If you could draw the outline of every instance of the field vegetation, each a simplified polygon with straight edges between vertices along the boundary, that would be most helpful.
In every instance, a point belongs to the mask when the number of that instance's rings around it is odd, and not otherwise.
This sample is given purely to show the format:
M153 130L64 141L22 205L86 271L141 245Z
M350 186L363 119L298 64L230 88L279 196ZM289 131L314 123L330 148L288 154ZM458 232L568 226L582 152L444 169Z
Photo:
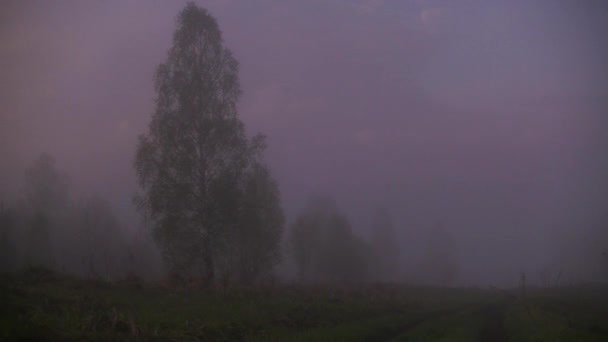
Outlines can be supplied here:
M58 340L160 340L187 341L494 341L605 341L608 336L608 292L601 288L575 289L530 289L527 298L518 297L514 292L472 288L440 288L382 284L371 284L345 287L333 286L272 285L236 288L199 288L187 285L169 287L156 283L144 283L135 278L112 283L95 279L83 279L54 273L40 269L30 269L25 272L2 275L0 298L3 304L0 319L0 338L4 340L27 339Z

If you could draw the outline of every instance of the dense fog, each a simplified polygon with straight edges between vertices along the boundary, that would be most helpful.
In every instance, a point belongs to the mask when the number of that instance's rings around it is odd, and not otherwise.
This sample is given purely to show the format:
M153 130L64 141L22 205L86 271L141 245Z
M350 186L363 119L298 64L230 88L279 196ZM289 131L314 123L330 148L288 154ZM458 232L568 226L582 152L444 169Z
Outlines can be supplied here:
M253 147L257 132L266 135L263 162L255 158L243 184L265 189L242 200L252 208L266 200L270 205L237 218L233 232L263 216L276 232L278 256L244 249L257 235L224 248L215 277L251 280L255 265L243 265L254 258L273 270L266 275L283 281L320 282L382 281L454 286L515 286L524 274L530 283L545 286L608 281L608 155L606 151L608 120L608 49L604 35L608 30L608 6L602 1L451 1L443 0L373 1L216 1L195 1L217 19L225 45L237 62L241 93L235 108ZM175 256L175 244L162 252L155 242L151 220L135 207L146 165L138 151L139 136L148 132L151 116L162 106L155 82L163 84L160 63L167 63L183 1L148 2L8 1L0 3L0 215L3 271L35 264L71 274L118 279L133 275L154 280L182 270L200 255ZM226 194L220 187L212 202ZM268 248L276 248L269 236Z

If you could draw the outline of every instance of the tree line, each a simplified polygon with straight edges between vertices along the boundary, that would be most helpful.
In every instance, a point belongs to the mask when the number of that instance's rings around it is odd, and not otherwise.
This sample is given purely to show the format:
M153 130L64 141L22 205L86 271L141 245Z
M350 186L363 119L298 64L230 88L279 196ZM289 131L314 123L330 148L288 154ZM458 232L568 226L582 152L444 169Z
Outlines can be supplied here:
M132 273L146 273L146 264L151 272L154 250L152 245L133 232L129 232L117 219L108 201L96 195L78 199L71 198L69 176L57 168L54 158L47 154L42 154L24 171L23 197L10 205L0 204L0 264L3 271L15 270L22 267L43 268L88 277L102 277L110 279L118 279Z
M280 203L279 188L264 160L265 137L260 134L249 137L238 115L237 103L242 93L238 77L238 63L231 51L224 46L221 32L215 18L205 9L190 3L178 14L172 44L165 61L158 66L154 77L155 105L147 131L139 137L134 160L134 167L140 189L133 201L144 218L151 238L156 244L169 274L179 280L196 278L205 283L251 284L271 277L283 253L292 259L302 282L354 282L372 280L397 281L399 272L400 248L389 213L380 207L373 217L370 238L366 240L354 233L348 220L330 197L313 197L291 225L287 237L284 233L286 220ZM136 257L146 251L146 244L135 245L113 214L107 201L94 197L74 205L69 198L67 176L56 169L52 157L43 154L25 173L25 201L15 210L3 208L0 217L3 258L8 265L17 253L12 251L15 232L21 232L24 264L57 268L57 259L62 259L61 269L88 275L132 272ZM429 257L440 264L450 258L449 254ZM61 251L53 248L62 245Z

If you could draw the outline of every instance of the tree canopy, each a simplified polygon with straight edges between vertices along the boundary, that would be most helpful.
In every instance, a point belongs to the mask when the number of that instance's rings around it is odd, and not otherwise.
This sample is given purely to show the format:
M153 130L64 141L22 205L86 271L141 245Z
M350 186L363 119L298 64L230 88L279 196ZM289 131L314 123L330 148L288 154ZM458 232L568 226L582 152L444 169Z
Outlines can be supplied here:
M346 217L341 213L333 200L326 197L315 197L310 199L302 213L297 217L291 228L291 236L290 241L295 261L301 280L308 282L349 282L366 280L368 274L369 248L366 243L354 234Z
M142 191L136 197L136 202L149 218L153 228L154 236L171 270L176 273L201 276L211 283L219 278L253 278L242 273L258 273L276 263L278 243L282 231L283 215L279 205L277 189L261 157L266 143L260 134L248 140L243 124L238 117L236 107L241 91L238 79L238 64L231 51L224 47L221 32L215 18L204 9L190 3L177 16L177 27L166 61L158 66L155 79L156 105L147 133L140 136L135 159L135 168ZM253 232L256 239L240 243L244 236ZM260 251L255 257L244 256L256 249ZM257 263L246 267L242 265L245 259ZM228 253L238 249L243 255L239 257ZM251 205L251 198L263 202L258 206Z

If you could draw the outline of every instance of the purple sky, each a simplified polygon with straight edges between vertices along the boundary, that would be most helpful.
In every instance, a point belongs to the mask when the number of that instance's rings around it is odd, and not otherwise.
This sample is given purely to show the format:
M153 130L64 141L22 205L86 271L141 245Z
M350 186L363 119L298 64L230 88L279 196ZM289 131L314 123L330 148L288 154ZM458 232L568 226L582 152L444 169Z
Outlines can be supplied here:
M608 7L600 1L434 1L430 0L224 1L197 1L217 17L226 42L239 61L243 95L238 108L250 134L260 131L268 135L267 159L280 185L285 210L290 221L311 193L321 192L333 195L359 232L364 233L375 206L387 205L403 239L406 260L420 249L419 232L441 221L455 234L466 280L496 282L512 278L522 268L544 266L576 242L583 246L607 227L605 130L608 104L608 49L604 35L608 30ZM136 137L146 129L153 104L152 74L170 46L176 15L185 1L3 1L0 16L0 195L9 198L20 189L23 167L44 150L56 157L58 165L70 174L76 198L95 192L111 200L124 220L134 221L130 200L136 189L132 164Z

